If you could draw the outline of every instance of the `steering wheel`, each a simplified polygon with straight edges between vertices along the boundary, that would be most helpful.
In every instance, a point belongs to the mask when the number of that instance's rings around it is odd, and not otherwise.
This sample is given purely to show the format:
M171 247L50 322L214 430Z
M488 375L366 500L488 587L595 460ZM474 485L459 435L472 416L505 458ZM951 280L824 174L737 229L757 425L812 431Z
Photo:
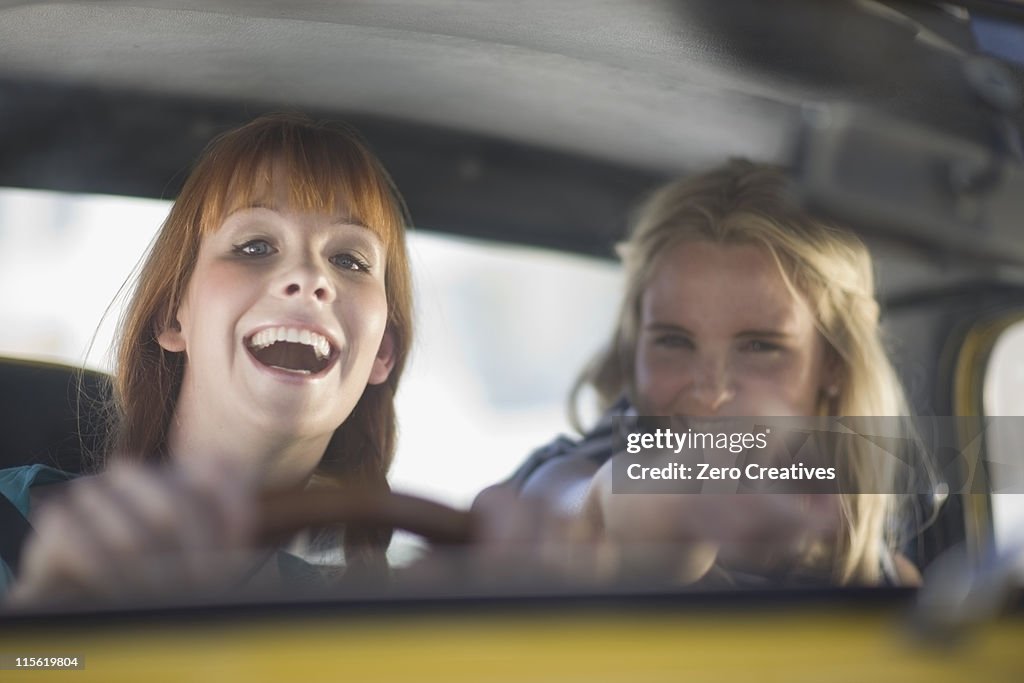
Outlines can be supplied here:
M320 488L266 495L261 501L257 540L271 544L280 542L302 529L338 525L366 527L381 527L405 530L418 535L434 545L463 545L473 542L478 519L473 513L459 510L415 496L388 492L370 492L351 489Z

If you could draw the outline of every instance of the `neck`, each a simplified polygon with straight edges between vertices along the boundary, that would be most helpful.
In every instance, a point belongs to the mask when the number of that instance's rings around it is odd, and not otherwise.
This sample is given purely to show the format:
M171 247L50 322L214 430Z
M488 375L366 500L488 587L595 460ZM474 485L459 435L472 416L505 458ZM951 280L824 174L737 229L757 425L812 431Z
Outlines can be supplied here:
M185 467L200 463L206 464L212 461L220 461L251 475L261 489L277 489L300 488L308 482L328 446L332 433L303 437L291 432L276 432L267 428L268 421L260 418L259 414L239 415L240 410L227 415L201 408L186 385L182 388L168 432L168 454L171 460Z

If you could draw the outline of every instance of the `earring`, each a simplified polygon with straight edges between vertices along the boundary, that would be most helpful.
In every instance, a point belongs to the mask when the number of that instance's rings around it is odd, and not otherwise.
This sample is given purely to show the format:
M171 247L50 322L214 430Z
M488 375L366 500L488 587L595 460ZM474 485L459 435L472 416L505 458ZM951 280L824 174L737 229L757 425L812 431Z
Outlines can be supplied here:
M828 397L833 399L838 397L839 393L839 387L835 384L831 384L826 388L825 392Z

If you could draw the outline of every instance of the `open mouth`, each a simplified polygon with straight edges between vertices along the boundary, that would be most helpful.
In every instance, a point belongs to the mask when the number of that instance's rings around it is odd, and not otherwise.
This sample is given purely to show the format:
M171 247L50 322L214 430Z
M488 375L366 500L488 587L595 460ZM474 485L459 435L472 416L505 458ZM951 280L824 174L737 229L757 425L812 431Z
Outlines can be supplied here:
M254 334L245 343L251 355L260 363L268 367L300 375L316 375L327 369L333 361L334 351L330 342L325 336L307 329L284 327L275 327L262 330Z

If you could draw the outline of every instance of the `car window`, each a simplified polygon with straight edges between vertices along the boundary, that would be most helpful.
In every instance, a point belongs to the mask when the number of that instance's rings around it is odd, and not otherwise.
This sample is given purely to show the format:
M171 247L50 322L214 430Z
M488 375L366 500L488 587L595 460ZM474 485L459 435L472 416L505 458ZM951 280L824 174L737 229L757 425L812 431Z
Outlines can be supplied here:
M1004 480L1014 475L1016 483L1020 482L1021 455L1020 446L1024 441L1024 419L1012 419L995 420L989 428L988 458L991 463L1003 463L1012 466L1006 470L995 467L991 468L992 486L992 509L995 539L999 550L1007 550L1024 543L1024 493L997 493L1002 488L1011 487L1013 482ZM993 417L1024 415L1024 319L1007 326L994 344L985 372L983 398L985 415ZM1024 573L1024 563L1020 567Z
M618 270L612 263L532 248L513 247L417 232L409 236L417 309L417 332L410 365L397 401L401 435L391 482L397 488L458 505L467 505L478 490L509 475L530 451L569 429L566 413L566 396L583 363L606 339L617 309L620 288Z
M113 328L121 309L118 302L103 316L168 212L169 202L96 195L89 196L14 189L0 189L0 287L5 294L0 298L0 355L58 362L98 369L109 369L109 359L105 357L113 336ZM96 340L88 359L85 354L94 335Z

